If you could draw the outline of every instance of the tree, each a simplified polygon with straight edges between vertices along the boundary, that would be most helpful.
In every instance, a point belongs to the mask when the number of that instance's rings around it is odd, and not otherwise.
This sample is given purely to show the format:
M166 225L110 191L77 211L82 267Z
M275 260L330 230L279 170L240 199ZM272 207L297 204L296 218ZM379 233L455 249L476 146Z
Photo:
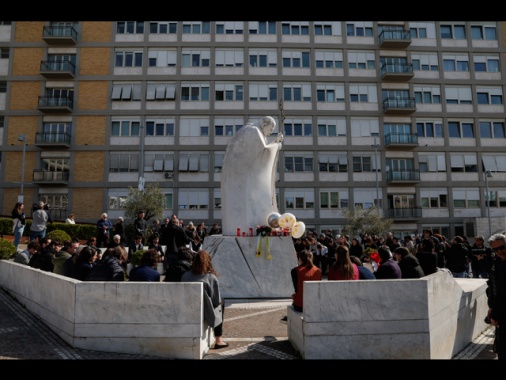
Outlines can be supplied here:
M367 233L370 235L375 235L382 236L388 231L389 231L393 223L393 219L385 219L380 216L376 205L364 210L360 205L353 210L345 210L343 213L346 220L346 224L343 228L343 232L351 238L357 236Z
M126 216L132 219L136 219L139 210L145 210L145 220L155 217L162 217L163 213L164 199L165 198L158 184L149 184L141 191L136 188L129 187L129 195L124 206L126 210Z

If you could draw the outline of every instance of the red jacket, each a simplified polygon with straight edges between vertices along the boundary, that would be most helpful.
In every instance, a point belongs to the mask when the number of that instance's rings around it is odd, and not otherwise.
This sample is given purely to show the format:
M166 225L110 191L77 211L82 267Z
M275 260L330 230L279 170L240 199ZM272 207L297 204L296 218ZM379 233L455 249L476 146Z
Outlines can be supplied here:
M296 268L297 272L297 291L293 299L293 304L301 309L303 306L303 285L304 281L319 281L322 279L322 275L321 271L318 267L314 266L308 269L304 266L300 265Z

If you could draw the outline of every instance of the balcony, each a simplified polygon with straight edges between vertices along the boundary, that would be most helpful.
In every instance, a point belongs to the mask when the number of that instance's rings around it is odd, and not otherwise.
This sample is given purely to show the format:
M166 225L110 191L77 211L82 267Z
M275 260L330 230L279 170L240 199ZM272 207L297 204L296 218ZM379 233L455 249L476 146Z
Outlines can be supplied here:
M66 148L70 148L71 144L71 135L67 133L51 133L37 132L35 138L35 145L41 147L51 147Z
M396 29L384 28L383 29L378 38L379 48L390 48L397 49L404 48L408 47L411 43L411 35L409 30L402 30L395 28Z
M380 70L380 75L382 80L398 82L408 81L414 76L413 69L413 64L383 64Z
M43 29L43 40L49 45L76 45L77 41L77 32L74 27L70 26L44 26Z
M386 134L384 140L385 148L396 149L403 149L414 148L418 147L418 134L398 133L390 133Z
M67 185L69 180L69 172L67 171L64 172L60 171L52 171L36 169L33 172L33 183L39 184L52 185Z
M47 96L39 96L38 103L38 109L43 112L54 113L71 113L73 110L73 100L68 98L53 97Z
M420 182L420 170L387 170L386 173L386 179L387 183L402 184L414 184Z
M416 104L414 96L409 98L386 98L383 102L383 111L385 114L402 115L411 114L416 111Z
M420 219L422 216L422 209L420 208L397 208L395 209L388 209L387 212L387 218L399 220L400 219L407 220L411 219L416 220Z
M41 75L48 79L70 79L74 78L75 74L75 66L73 62L69 61L41 61L40 70Z

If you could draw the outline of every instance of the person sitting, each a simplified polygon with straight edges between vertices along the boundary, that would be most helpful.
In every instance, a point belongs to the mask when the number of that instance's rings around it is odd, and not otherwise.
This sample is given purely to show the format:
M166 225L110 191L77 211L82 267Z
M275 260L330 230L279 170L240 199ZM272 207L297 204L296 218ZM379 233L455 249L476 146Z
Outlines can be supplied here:
M36 241L33 241L29 242L26 249L22 251L18 251L13 261L17 263L28 265L32 256L37 252L39 251L40 247L39 243Z
M392 254L389 248L385 246L380 246L378 249L378 254L381 260L378 268L374 274L377 279L398 279L402 278L402 273L400 268L397 262L393 258Z
M129 244L128 249L128 262L132 261L131 260L132 254L137 251L141 251L144 250L144 246L142 242L143 238L141 234L137 234L132 242Z
M336 248L336 260L334 264L329 268L328 277L328 281L335 280L359 280L359 271L357 265L351 262L349 252L349 248L345 245L341 245Z
M81 281L85 281L88 275L93 268L96 257L96 250L88 246L84 246L77 255L73 257L74 264L72 268L70 277Z
M149 249L144 252L142 256L140 265L132 269L129 274L129 282L160 282L160 273L156 270L158 263L160 259L159 253L154 249Z
M114 248L117 246L122 246L121 241L121 235L117 234L115 234L112 238L111 242L108 243L107 248Z
M194 252L190 248L186 247L180 247L177 254L177 259L168 267L165 275L164 282L180 282L183 274L191 269Z
M208 235L218 235L222 234L222 230L219 226L219 225L215 223L210 230Z
M213 328L216 340L212 348L218 349L229 346L222 338L223 332L223 324L225 304L221 297L218 276L219 276L212 264L210 254L204 250L200 250L193 258L191 270L184 273L181 279L182 282L203 282L204 286L204 318L209 326Z
M53 273L61 274L61 270L63 265L68 258L72 256L79 245L79 241L70 240L65 242L63 248L58 252L56 252L52 259L53 265Z
M33 255L30 260L29 265L34 268L40 269L44 271L53 272L54 266L52 262L52 259L56 252L53 248L52 242L50 238L46 236L40 239L40 250ZM58 241L58 245L62 243Z
M127 260L128 256L124 247L118 246L112 249L110 248L106 249L102 259L96 262L93 268L87 276L86 281L126 281L126 274L122 266L123 263Z
M359 279L362 280L367 280L376 279L372 271L365 267L364 267L362 262L357 256L351 255L350 254L350 259L355 265L356 263L359 273Z
M424 276L423 270L418 260L414 255L410 254L408 247L397 247L394 252L395 256L401 270L402 278L420 278Z
M293 304L292 305L295 310L301 312L303 311L303 285L304 281L320 281L322 278L322 273L320 269L314 265L312 252L304 248L298 255L298 265L292 271L292 279L295 291L292 295Z

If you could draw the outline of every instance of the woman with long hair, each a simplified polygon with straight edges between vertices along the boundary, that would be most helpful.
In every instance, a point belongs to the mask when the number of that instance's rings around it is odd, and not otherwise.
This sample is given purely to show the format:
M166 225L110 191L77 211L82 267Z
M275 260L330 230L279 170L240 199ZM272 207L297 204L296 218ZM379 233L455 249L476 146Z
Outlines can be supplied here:
M311 251L307 249L305 249L298 253L298 266L292 269L292 279L295 291L292 295L293 305L292 305L295 310L302 312L303 310L303 285L304 281L320 281L322 278L322 272L313 262L313 255Z
M229 346L222 340L223 328L224 310L225 306L220 294L219 285L218 274L214 268L212 263L210 254L205 250L200 249L194 256L191 270L182 275L181 282L204 282L204 318L209 326L213 328L216 340L213 347L216 349Z
M336 261L333 265L329 270L328 275L328 280L359 280L359 273L357 265L351 262L348 247L344 245L339 245L336 250Z
M13 227L12 231L14 235L14 239L13 243L16 248L17 249L22 237L26 223L26 220L24 210L24 204L21 202L17 202L14 207L11 213L13 222Z

